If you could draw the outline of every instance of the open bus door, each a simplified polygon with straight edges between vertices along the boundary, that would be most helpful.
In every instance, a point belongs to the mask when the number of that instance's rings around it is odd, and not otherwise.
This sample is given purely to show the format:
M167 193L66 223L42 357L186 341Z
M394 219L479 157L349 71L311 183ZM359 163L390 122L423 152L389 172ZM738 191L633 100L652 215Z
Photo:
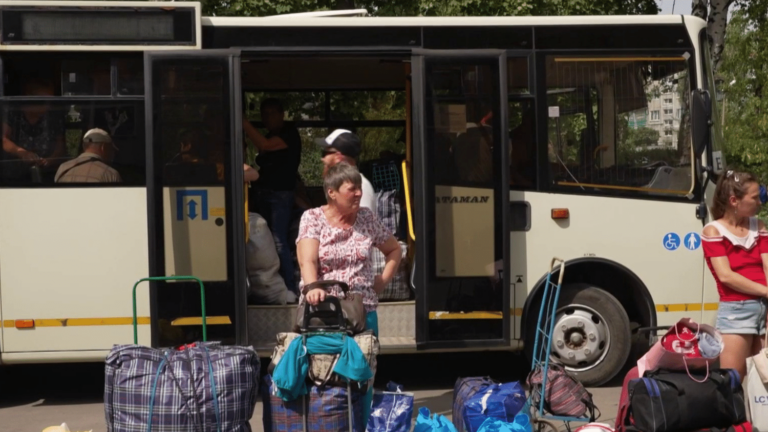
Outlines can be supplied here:
M506 94L506 53L500 50L444 51L416 50L412 60L414 163L413 167L416 239L416 338L419 349L472 347L485 348L508 346L510 342L509 207L509 155Z
M245 252L242 125L240 79L240 52L235 50L189 52L149 52L145 54L146 117L147 129L147 182L150 274L154 276L192 275L202 279L205 285L209 340L218 340L228 344L244 344L246 340L245 306L246 302L244 258ZM195 283L170 282L153 282L150 290L152 346L171 346L202 340L202 323L199 290Z

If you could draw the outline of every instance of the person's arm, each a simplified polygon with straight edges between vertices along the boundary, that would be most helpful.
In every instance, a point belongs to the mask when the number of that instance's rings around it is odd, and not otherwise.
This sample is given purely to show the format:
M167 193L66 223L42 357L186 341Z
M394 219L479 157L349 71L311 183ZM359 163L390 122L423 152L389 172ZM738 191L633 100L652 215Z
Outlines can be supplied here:
M56 137L56 142L54 150L50 157L43 159L42 165L46 167L51 166L55 166L60 165L63 161L61 160L66 154L65 140L63 134Z
M243 119L243 125L246 135L254 144L259 151L267 152L280 150L288 148L287 145L281 137L275 136L268 138L264 137L247 119Z
M400 263L402 255L402 251L400 245L394 236L390 235L388 239L377 248L385 255L385 265L381 275L376 275L374 279L374 291L379 295L390 282L395 275Z
M297 259L299 264L302 282L304 287L318 280L319 268L320 224L307 212L302 215L299 230L297 248ZM322 289L313 289L305 294L306 301L313 306L325 300L326 292Z
M12 131L10 127L6 124L3 124L3 149L6 153L24 160L32 161L40 159L35 153L27 150L19 146L13 142L10 138Z
M244 181L247 182L252 182L258 180L259 176L259 174L257 170L253 169L250 165L246 164L244 164Z
M763 269L766 276L766 280L768 281L768 230L763 222L764 221L759 221L759 230L758 245L763 265Z
M710 255L710 259L713 268L719 280L725 285L734 290L745 294L763 297L768 297L768 287L750 280L732 270L727 256L723 255L719 256L714 256ZM703 242L709 242L704 246L706 255L708 249L713 249L712 244L725 241L724 239L716 240L722 236L719 231L713 226L707 226L704 230L704 235ZM765 267L766 258L763 258L763 266Z

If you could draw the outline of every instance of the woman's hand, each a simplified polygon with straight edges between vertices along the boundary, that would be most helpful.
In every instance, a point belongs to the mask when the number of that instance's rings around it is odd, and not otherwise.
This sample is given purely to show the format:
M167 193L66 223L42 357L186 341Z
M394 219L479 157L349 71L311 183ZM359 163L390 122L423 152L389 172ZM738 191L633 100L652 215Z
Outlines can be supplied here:
M30 162L34 162L37 163L41 158L35 153L24 149L20 149L18 152L19 158L26 161Z
M309 304L315 306L325 300L326 296L326 292L322 289L317 288L307 292L306 299Z

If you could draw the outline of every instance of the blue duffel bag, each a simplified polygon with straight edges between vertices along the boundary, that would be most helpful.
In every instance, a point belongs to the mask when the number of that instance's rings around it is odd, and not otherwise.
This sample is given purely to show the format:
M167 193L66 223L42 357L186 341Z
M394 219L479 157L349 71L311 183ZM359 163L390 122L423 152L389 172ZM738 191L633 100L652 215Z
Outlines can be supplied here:
M526 396L525 391L519 382L512 382L503 384L492 382L488 380L483 380L481 385L476 386L473 394L463 401L463 406L460 407L461 413L462 428L468 432L478 432L481 426L488 418L497 419L507 423L513 423L516 415L521 411L526 402Z

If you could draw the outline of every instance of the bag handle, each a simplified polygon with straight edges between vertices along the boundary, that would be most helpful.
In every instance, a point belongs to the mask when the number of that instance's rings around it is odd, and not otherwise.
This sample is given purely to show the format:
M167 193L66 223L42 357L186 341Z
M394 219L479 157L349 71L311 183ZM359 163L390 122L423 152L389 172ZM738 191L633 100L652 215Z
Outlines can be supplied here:
M706 375L704 379L700 381L694 378L691 374L688 367L687 361L687 357L683 356L683 360L687 374L688 374L689 378L698 383L703 383L707 381L709 377L710 373L709 366L709 362L706 362Z
M205 292L204 286L202 280L194 276L171 276L167 277L150 277L141 279L134 284L133 291L133 318L134 340L134 344L138 345L137 314L136 290L139 284L146 281L195 281L199 284L201 296L201 308L202 322L203 342L207 342L207 326Z
M308 293L311 289L319 288L327 291L327 288L331 286L337 285L341 288L342 292L346 295L349 291L349 287L347 283L341 281L335 280L319 280L306 285L303 289L304 294Z
M692 338L693 339L687 340L681 337L680 336L678 328L679 326L682 322L678 322L674 327L677 338L686 342L691 342L698 339L698 338L700 331L700 324L696 323L697 324L697 328L696 332ZM686 327L690 329L690 327L686 326Z
M317 306L313 306L307 303L305 304L304 313L303 325L301 328L302 333L317 331L337 331L346 329L346 320L344 317L344 313L339 300L337 297L328 295L323 302L320 302ZM331 319L335 318L338 325L337 327L323 326L310 326L310 320L314 317ZM331 308L321 310L320 306L331 306Z

